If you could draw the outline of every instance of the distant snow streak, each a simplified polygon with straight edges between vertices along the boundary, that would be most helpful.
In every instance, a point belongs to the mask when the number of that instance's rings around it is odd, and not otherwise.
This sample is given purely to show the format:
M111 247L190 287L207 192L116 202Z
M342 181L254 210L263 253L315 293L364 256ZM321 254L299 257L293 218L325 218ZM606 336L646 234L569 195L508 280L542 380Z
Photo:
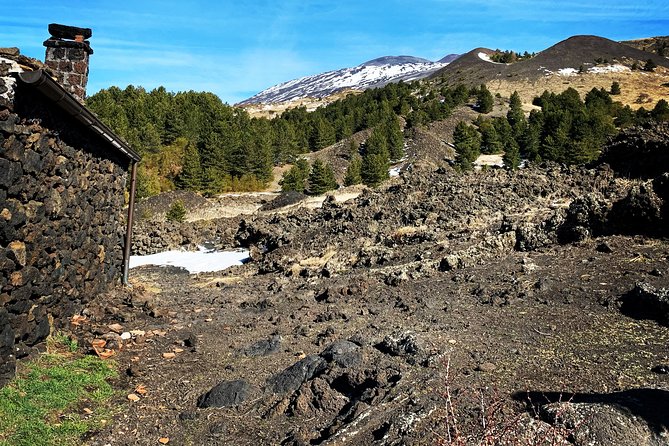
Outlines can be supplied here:
M413 63L370 65L364 65L332 71L316 75L303 77L273 86L244 101L243 103L270 103L283 102L299 98L312 97L318 98L328 96L337 91L348 88L363 90L368 88L402 80L409 81L422 78L448 65L447 63Z

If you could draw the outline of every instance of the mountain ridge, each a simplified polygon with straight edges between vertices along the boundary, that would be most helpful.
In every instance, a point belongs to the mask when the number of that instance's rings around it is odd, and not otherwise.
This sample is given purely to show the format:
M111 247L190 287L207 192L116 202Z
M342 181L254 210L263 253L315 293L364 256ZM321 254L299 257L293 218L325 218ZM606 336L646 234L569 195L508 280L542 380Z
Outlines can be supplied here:
M363 90L369 88L380 87L392 82L407 81L425 78L450 63L442 60L453 60L457 55L450 54L436 62L412 56L385 56L370 60L354 67L349 67L309 76L302 77L272 86L241 102L236 105L269 104L290 101L307 97L322 98L346 89Z
M453 83L478 84L501 78L524 78L532 80L554 74L569 75L581 70L597 72L596 66L601 65L611 67L617 65L628 68L635 62L644 62L651 58L657 65L669 68L669 59L602 37L590 35L577 35L565 39L538 53L534 57L509 64L493 62L480 54L491 55L495 50L480 47L469 51L447 66L432 74L430 78L442 78Z

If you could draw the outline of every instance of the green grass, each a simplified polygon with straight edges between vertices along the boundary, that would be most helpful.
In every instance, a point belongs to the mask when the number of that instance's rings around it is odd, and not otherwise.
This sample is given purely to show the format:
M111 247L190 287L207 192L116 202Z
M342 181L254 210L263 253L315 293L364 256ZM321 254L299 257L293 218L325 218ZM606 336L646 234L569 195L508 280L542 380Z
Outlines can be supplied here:
M44 354L34 360L20 364L16 379L0 390L0 446L67 445L77 445L82 443L82 436L100 426L105 418L112 414L109 402L115 393L108 380L117 376L114 363L91 356L72 355L71 350L75 347L72 343L64 342L56 337L53 342L59 343L64 353ZM92 413L88 413L83 409L90 409Z

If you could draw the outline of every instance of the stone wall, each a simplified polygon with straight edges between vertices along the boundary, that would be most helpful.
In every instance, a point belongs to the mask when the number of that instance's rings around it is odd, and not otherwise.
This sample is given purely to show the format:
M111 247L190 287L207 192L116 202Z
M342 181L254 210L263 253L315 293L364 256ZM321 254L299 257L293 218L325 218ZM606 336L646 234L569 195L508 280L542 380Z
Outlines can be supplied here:
M54 325L65 325L68 318L95 295L120 282L125 228L124 193L129 162L94 133L77 122L34 89L12 78L12 63L0 58L0 386L13 375L15 359L25 356L42 344Z

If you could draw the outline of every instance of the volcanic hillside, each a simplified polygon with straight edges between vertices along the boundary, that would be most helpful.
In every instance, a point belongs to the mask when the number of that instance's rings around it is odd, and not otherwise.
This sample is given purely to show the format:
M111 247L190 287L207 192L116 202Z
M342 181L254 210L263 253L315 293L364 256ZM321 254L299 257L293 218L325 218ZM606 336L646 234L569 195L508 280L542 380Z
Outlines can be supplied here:
M486 84L493 94L509 97L514 91L518 91L524 103L529 103L544 90L559 93L570 87L575 88L582 96L593 88L609 89L613 82L618 82L622 89L622 94L615 99L634 108L651 108L661 99L669 100L669 90L666 86L669 79L669 60L656 54L644 51L597 36L574 36L538 53L535 57L508 64L492 62L490 56L495 52L486 48L477 48L462 56L433 75L432 79L450 85L463 84L471 86ZM650 58L658 67L653 73L641 70ZM635 62L640 70L631 70Z
M633 62L644 62L651 58L658 66L669 67L669 61L665 58L607 39L595 36L574 36L559 43L539 53L535 57L510 64L497 63L486 60L480 54L491 55L494 51L484 48L477 48L462 56L433 75L433 77L442 77L450 81L470 83L475 84L488 82L501 77L519 77L531 80L537 79L566 68L572 68L579 69L580 65L587 69L593 68L598 60L632 66Z

